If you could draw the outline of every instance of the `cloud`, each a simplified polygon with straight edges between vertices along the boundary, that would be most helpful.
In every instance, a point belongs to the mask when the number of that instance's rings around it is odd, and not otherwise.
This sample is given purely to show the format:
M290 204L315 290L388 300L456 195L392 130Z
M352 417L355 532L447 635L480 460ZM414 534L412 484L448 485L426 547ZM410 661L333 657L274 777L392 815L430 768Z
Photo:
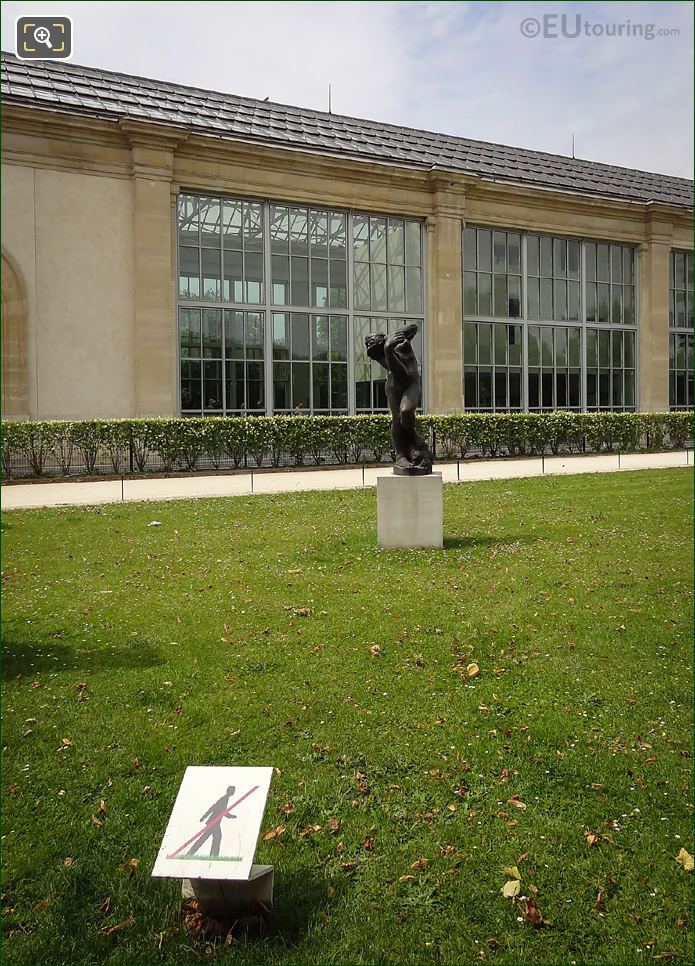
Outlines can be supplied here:
M74 17L75 62L249 96L326 110L330 82L334 112L569 155L574 131L578 157L690 177L692 168L692 96L691 83L692 20L690 4L676 2L556 3L548 9L536 3L409 3L187 3L62 3L60 12ZM545 13L565 15L572 30L575 16L604 29L604 36L524 38L519 26L526 17L542 18ZM2 49L14 49L14 20L17 15L55 13L54 3L3 3ZM679 36L605 37L606 25L629 23L679 30Z

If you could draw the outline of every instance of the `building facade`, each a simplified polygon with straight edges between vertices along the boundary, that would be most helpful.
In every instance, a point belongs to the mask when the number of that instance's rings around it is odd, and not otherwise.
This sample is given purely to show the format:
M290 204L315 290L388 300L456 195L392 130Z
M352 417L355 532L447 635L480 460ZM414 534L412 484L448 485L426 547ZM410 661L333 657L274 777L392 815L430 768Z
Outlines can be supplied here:
M7 418L61 418L293 412L358 413L385 409L383 373L364 353L364 334L417 321L425 407L428 411L657 410L693 408L693 334L692 181L281 106L55 62L25 63L3 53L2 256L2 413Z

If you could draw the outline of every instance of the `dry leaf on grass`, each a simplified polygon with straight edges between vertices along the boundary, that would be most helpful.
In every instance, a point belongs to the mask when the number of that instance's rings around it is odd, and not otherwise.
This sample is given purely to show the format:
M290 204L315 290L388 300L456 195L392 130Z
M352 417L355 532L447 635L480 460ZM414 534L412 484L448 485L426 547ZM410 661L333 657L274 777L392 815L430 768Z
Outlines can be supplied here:
M417 860L410 866L411 870L418 871L423 871L428 864L428 860L425 858L421 858Z
M128 872L128 877L132 879L135 875L140 860L137 858L131 858L124 861L120 866Z
M37 913L46 909L52 904L52 899L45 899L40 901L32 908L31 913Z
M543 918L538 909L534 898L530 897L526 899L525 905L522 909L522 915L524 922L528 923L536 927L548 926L552 923Z
M504 870L508 877L513 878L520 880L522 877L519 871L517 866L513 866L511 867L505 867Z
M477 677L480 673L480 669L478 663L472 663L467 666L466 670L469 677L472 678Z
M381 650L380 645L376 644L375 644L370 647L370 654L373 656L379 656L381 652Z
M692 872L694 868L694 857L683 848L681 848L675 861L682 866L685 871Z
M520 894L521 882L517 879L510 879L503 887L501 891L504 896L508 898L513 898Z
M134 918L131 916L117 924L102 927L99 931L103 934L107 935L130 926L135 922Z
M515 795L507 801L507 804L522 810L525 810L528 806L520 800L518 795Z
M263 838L264 841L270 841L282 835L286 829L286 826L278 826L278 827L270 829L264 833Z

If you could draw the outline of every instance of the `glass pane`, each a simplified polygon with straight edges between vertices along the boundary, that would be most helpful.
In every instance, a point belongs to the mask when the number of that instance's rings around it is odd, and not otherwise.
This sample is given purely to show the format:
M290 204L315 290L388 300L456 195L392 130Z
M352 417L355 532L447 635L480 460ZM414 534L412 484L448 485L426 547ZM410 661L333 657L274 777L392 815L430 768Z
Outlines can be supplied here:
M354 267L354 295L355 307L361 309L367 309L371 307L370 278L370 266L359 262L355 262Z
M209 411L222 410L222 361L207 361L203 363L203 379L204 383L203 390L203 409Z
M308 258L293 257L290 258L291 264L291 305L304 306L309 304ZM294 240L292 244L294 252Z
M580 282L570 281L568 284L568 303L569 301L568 316L569 320L574 321L579 321L580 317Z
M539 240L538 236L528 235L526 243L527 271L529 275L538 276L540 267L539 256Z
M507 406L507 381L506 370L501 372L496 371L494 376L495 399L494 404L497 409L505 409Z
M347 262L331 258L329 266L330 289L329 292L329 305L333 308L347 308Z
M507 277L504 275L494 275L494 315L498 318L508 318L508 312Z
M478 407L487 409L492 407L492 374L490 370L479 370L478 387Z
M492 232L486 229L479 229L477 233L478 235L478 271L490 272L492 269Z
M321 258L311 258L311 305L321 307L328 307L329 303L328 296L328 260Z
M331 212L330 217L330 235L329 242L331 259L345 260L347 256L346 241L347 223L345 214Z
M635 343L635 337L634 332L626 331L624 334L624 366L627 368L635 368L635 353L634 349Z
M273 314L273 359L289 359L289 343L288 316L281 314Z
M569 394L568 405L573 408L579 408L581 404L580 389L580 369L574 369L569 371Z
M330 357L332 361L347 362L347 319L342 317L332 317L330 324Z
M612 245L610 246L611 268L611 281L614 283L622 283L623 279L623 268L622 249L620 246Z
M491 280L492 276L488 274L478 274L478 314L482 316L492 316L492 303Z
M536 370L531 370L528 374L528 405L530 409L535 409L540 408L540 385L539 372Z
M356 409L371 409L371 390L370 367L363 365L355 365L356 392Z
M685 335L676 335L676 369L685 369L686 355L686 339Z
M178 225L179 245L199 246L199 204L198 199L190 196L183 195L179 197L178 206Z
M623 404L623 384L622 371L615 371L612 375L612 405L616 408L621 408Z
M245 408L245 370L243 362L233 362L231 361L226 363L226 410L241 410Z
M221 295L221 252L218 250L203 248L201 252L202 286L203 298L210 300L219 300Z
M568 240L568 257L567 261L568 275L571 279L580 279L580 244L578 240Z
M686 327L686 305L685 290L676 290L674 294L675 314L675 325L679 327Z
M463 354L463 360L466 365L473 365L477 363L477 352L476 327L475 323L464 323L463 330L464 339Z
M225 330L225 349L226 357L230 359L244 359L244 313L240 311L235 311L225 310L224 314Z
M259 253L263 251L263 232L262 205L255 203L250 203L246 202L244 205L244 247L247 252L257 252Z
M534 366L540 365L540 332L538 326L528 326L528 364Z
M246 312L245 327L246 351L247 359L262 359L264 356L264 314L259 312Z
M388 310L398 312L405 311L405 268L398 266L388 266Z
M508 255L508 270L510 273L521 274L521 236L516 233L509 233L507 237Z
M201 199L200 210L201 245L204 247L219 248L221 243L221 233L220 228L221 208L219 200L215 199Z
M596 281L596 245L588 241L585 245L586 281Z
M566 407L568 404L568 384L567 373L564 371L558 371L556 374L556 407Z
M598 375L596 371L587 371L587 408L596 408L598 405Z
M390 264L397 265L403 265L405 260L404 237L404 224L402 220L390 218L388 222L387 259Z
M244 255L244 261L246 293L245 302L257 304L263 301L263 258L262 253L249 252L247 250Z
M581 347L580 336L581 330L578 328L570 328L568 334L569 343L568 352L568 364L573 367L577 367L581 366Z
M256 412L263 411L265 407L264 373L262 363L247 363L246 368L247 369L246 376L247 381L246 388L246 405L248 409Z
M552 279L546 278L542 278L540 282L540 318L543 320L553 320L553 286Z
M669 337L669 366L671 369L675 368L675 351L676 337L672 333Z
M307 210L291 208L289 217L290 237L290 251L292 255L308 256L308 215Z
M329 317L325 316L311 316L312 343L312 358L315 360L328 360L329 346Z
M476 234L476 230L472 228L465 228L464 231L463 253L465 269L469 271L475 271L477 265Z
M329 387L329 367L328 363L314 363L313 368L313 410L321 409L326 410L330 408Z
M179 253L180 271L179 292L182 297L198 297L200 292L200 267L199 262L200 254L199 249L189 248L180 248Z
M614 325L622 324L622 285L611 285L611 323Z
M586 320L593 322L597 321L597 287L595 283L587 283L585 288L586 300Z
M561 321L567 320L567 282L563 280L556 280L554 283L554 319Z
M508 280L509 284L508 303L508 316L511 318L521 318L521 280L520 276L510 275Z
M464 408L471 409L476 408L478 404L477 397L477 370L474 368L465 368L464 373Z
M273 304L282 305L289 305L289 257L280 255L272 255L272 262L273 290ZM225 273L227 270L228 256L225 256Z
M635 404L635 376L634 371L626 370L624 374L624 405L632 408Z
M347 397L347 365L331 365L331 409L347 409L348 402Z
M378 310L387 310L386 270L386 264L372 264L371 269L371 308Z
M494 363L496 366L507 365L507 325L494 325Z
M283 206L270 206L270 215L271 252L281 254L286 254L289 250L289 209Z
M610 367L610 332L606 330L598 330L599 344L599 367Z
M223 245L226 250L236 250L240 251L242 248L242 202L224 200L222 216L223 220Z
M623 287L623 322L627 325L634 324L635 320L634 311L634 287L631 285L627 285Z
M601 323L609 323L609 308L610 286L607 284L598 283L598 321Z
M511 325L507 327L508 349L508 360L510 365L516 365L520 366L522 363L522 327L519 325Z
M201 395L201 364L198 360L194 362L181 360L181 406L182 410L200 410L202 398Z
M478 360L480 365L489 365L492 361L492 328L491 324L478 324Z
M544 277L552 277L552 239L544 236L540 240L540 259L541 275Z
M519 368L513 368L509 370L509 408L521 408L521 376L522 370Z
M416 267L406 267L406 311L411 312L418 312L422 311L422 294L421 269Z
M612 349L613 353L612 358L612 364L614 368L622 368L623 364L623 353L622 332L618 331L614 331L612 334Z
M540 305L539 280L534 278L528 278L527 283L528 313L528 319L539 319L540 315Z
M291 324L291 347L293 360L309 360L309 323L308 316L303 314L294 313L290 316Z
M566 329L562 328L554 328L555 357L555 365L564 367L567 366L568 360L567 342L568 334Z
M179 309L179 329L180 353L182 358L187 357L200 358L201 354L201 314L199 309Z
M416 266L421 266L421 222L407 221L405 224L405 246L406 264Z
M549 326L540 327L541 335L541 362L543 366L553 366L553 329Z
M552 371L543 371L541 374L541 404L543 408L548 409L553 408L554 404L553 395L553 375Z
M557 238L553 240L554 256L554 273L555 277L566 277L567 273L567 243L565 239L559 239Z
M587 329L586 334L587 367L598 367L598 334L596 329Z
M370 258L372 262L386 263L386 218L370 217Z
M680 252L674 252L674 266L675 270L674 275L674 287L683 289L687 286L685 282L686 276L685 254Z
M506 253L506 233L495 231L493 234L493 269L494 273L505 273L507 264Z
M367 216L355 214L353 217L353 249L355 262L369 262L369 220Z
M291 367L289 363L276 363L273 364L273 408L276 410L287 410L291 408L290 377Z
M599 281L604 282L609 282L609 246L605 244L599 244L597 247L597 276Z
M300 410L310 411L310 367L308 363L296 363L292 365L292 405L295 411Z
M477 314L476 277L475 272L466 271L464 274L464 315L469 316L473 316Z
M312 257L328 258L328 214L325 212L311 211L309 220L310 222L310 235L311 253Z

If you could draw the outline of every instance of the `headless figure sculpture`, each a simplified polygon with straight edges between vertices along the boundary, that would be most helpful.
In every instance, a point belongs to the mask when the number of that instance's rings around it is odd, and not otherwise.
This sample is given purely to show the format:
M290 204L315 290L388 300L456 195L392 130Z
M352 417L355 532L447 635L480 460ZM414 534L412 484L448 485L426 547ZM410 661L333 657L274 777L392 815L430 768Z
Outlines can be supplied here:
M432 472L432 454L426 442L415 430L415 413L420 401L421 390L418 363L411 343L418 330L417 324L410 324L389 336L382 333L372 333L365 337L365 344L368 356L379 363L387 370L386 393L392 418L391 430L396 457L393 472L398 475L425 475Z

